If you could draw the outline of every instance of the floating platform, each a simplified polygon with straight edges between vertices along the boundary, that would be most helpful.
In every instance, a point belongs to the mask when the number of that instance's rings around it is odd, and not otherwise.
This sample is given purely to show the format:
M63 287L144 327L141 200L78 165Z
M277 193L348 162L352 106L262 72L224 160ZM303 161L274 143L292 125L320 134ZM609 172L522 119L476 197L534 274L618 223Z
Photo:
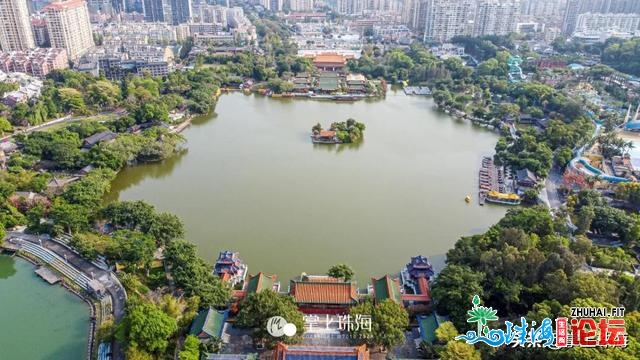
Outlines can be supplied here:
M47 282L52 285L57 283L61 281L61 278L59 277L49 269L45 267L41 267L37 269L36 268L35 272L37 275Z
M0 252L4 251L5 252L10 253L14 253L20 250L20 248L18 245L5 241L0 248Z
M406 95L421 95L425 96L433 94L432 93L429 87L423 86L405 86L403 89Z

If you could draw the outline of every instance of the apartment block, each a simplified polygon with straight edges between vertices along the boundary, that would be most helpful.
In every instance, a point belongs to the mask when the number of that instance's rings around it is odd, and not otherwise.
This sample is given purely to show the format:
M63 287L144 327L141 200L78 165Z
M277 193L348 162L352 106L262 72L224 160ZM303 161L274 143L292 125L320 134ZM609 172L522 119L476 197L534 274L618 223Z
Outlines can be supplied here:
M52 47L66 48L68 57L72 61L76 61L81 55L94 46L92 31L89 20L89 14L86 2L82 0L69 0L65 1L53 2L43 9L47 16L47 24L50 42Z
M477 6L477 12L474 23L474 36L493 35L506 35L515 31L520 11L520 5L519 1L491 0L480 0Z
M5 51L27 50L36 47L31 29L29 17L29 13L26 0L0 0L0 48Z
M67 55L65 50L60 48L35 48L37 49L22 51L0 52L0 70L7 73L14 72L18 72L28 74L40 78L44 78L50 71L58 69L65 69L69 67Z

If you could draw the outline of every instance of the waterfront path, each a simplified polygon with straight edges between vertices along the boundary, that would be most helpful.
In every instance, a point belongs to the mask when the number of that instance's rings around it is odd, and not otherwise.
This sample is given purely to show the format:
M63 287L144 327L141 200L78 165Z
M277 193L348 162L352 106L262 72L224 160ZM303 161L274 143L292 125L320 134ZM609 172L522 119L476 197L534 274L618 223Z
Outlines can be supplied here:
M0 138L0 141L5 141L10 139L17 135L22 134L27 134L36 131L43 130L50 127L65 123L77 122L83 120L97 116L119 115L119 113L115 111L109 111L105 112L102 112L98 114L89 116L75 116L67 115L63 117L52 120L44 123L19 130L14 133Z
M11 239L17 238L39 245L52 252L62 258L66 259L67 263L84 274L84 276L98 280L105 288L111 297L114 319L114 323L117 324L121 321L125 313L126 293L123 287L112 272L101 269L85 259L65 245L49 239L48 237L32 235L19 232L8 232L6 238ZM125 359L116 341L113 345L114 360Z

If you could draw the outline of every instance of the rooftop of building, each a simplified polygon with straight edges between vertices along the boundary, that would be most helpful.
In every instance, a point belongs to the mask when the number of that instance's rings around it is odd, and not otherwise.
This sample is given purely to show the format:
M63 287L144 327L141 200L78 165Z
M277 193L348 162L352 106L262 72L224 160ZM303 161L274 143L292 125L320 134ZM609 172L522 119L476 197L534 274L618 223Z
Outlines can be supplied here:
M325 53L323 54L319 54L315 56L313 62L317 64L318 63L337 63L344 64L346 63L346 59L344 55L340 54L330 53Z
M355 284L350 282L343 282L338 279L326 277L320 278L310 278L306 276L302 276L301 278L292 280L290 284L290 295L292 295L296 303L311 304L320 304L343 305L355 304L358 300L357 288Z
M261 272L258 273L258 274L250 276L245 289L248 294L253 293L258 293L265 290L273 290L274 285L276 281L276 275L272 275L268 276Z
M86 2L83 0L68 0L64 1L55 1L50 3L42 9L43 12L52 11L58 11L85 6Z
M193 321L190 330L190 334L200 337L221 337L224 329L224 325L228 315L228 311L220 311L210 308L200 311Z
M301 345L286 345L282 343L279 343L274 351L274 359L279 360L369 360L369 352L367 349L366 345L356 346L323 346Z
M395 278L396 279L391 278L388 274L384 276L377 279L372 277L372 284L374 292L374 297L376 302L381 302L387 299L390 299L397 303L401 303L401 297L400 284L399 279Z

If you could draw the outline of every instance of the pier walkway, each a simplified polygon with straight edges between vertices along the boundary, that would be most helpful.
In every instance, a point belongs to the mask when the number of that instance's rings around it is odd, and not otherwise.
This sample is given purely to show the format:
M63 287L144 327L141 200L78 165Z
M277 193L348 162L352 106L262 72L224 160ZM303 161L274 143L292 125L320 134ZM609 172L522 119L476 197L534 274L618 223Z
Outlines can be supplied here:
M61 280L57 275L47 268L45 267L41 267L34 271L37 275L47 282L52 285L57 283Z

